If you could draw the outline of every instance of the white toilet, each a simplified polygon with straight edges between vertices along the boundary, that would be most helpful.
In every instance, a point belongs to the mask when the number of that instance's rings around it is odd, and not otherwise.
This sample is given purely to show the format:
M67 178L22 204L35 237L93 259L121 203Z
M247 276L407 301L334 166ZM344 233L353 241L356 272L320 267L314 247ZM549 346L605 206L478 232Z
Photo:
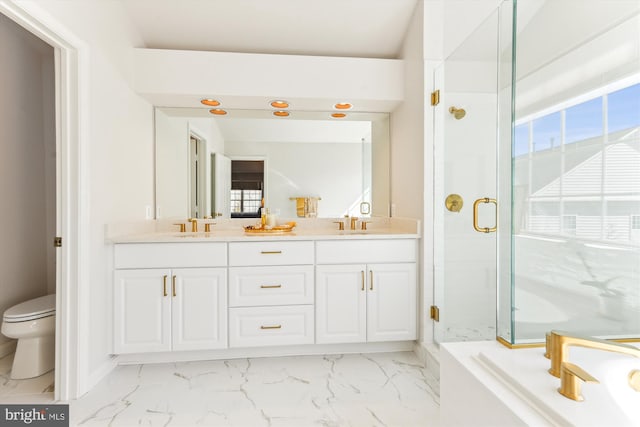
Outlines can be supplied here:
M55 368L55 316L56 298L55 293L23 302L7 309L4 313L1 329L2 334L9 338L18 339L11 375L11 379L23 379L37 377Z

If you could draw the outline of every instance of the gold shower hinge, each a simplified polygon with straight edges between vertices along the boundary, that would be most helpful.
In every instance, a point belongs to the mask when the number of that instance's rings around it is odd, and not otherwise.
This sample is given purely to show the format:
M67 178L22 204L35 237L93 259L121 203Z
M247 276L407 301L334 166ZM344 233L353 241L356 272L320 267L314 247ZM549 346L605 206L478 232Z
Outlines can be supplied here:
M437 90L431 93L431 105L434 106L438 105L440 101L440 94L439 90Z
M439 308L436 306L434 305L430 307L430 318L437 322L439 322Z

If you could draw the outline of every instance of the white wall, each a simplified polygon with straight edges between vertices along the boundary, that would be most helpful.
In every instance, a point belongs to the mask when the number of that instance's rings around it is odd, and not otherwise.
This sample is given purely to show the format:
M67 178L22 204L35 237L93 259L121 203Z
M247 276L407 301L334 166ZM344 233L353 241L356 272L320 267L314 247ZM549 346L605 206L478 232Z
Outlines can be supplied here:
M362 191L362 149L360 144L346 143L295 143L227 141L225 155L233 159L245 156L262 157L266 159L266 171L265 206L273 210L279 209L282 218L296 218L295 201L288 199L292 197L322 197L318 204L318 217L339 217L345 214L350 206L359 202Z
M336 102L349 101L361 111L389 112L402 101L402 61L387 59L333 57L319 57L299 55L279 55L149 49L137 49L135 53L137 74L135 89L155 105L167 105L179 107L200 107L199 101L206 94L215 95L224 108L239 108L264 109L274 97L288 100L297 111L329 111Z
M0 313L15 304L55 291L55 251L51 249L55 232L55 199L55 134L53 124L53 49L4 16L0 14L0 65L0 85L3 89L0 99L0 198L2 205L0 216L3 227L3 237L0 246L0 269L2 276L0 283ZM5 337L0 335L0 342L7 341Z
M157 218L177 218L186 219L189 215L189 192L188 188L189 178L188 166L189 140L188 120L184 118L172 118L157 109L155 113L156 145L156 212Z
M82 76L89 84L89 109L85 112L88 118L89 140L83 149L88 151L89 164L84 166L88 172L87 194L82 195L90 200L89 225L90 232L89 261L89 281L78 284L85 299L79 302L81 316L78 320L81 343L80 377L90 382L80 384L81 391L97 379L94 375L106 366L111 348L111 321L110 304L104 303L110 300L111 290L110 246L105 243L105 225L109 223L145 219L146 206L153 206L154 199L153 146L153 112L149 103L141 99L132 89L133 61L131 47L142 44L119 3L95 0L79 1L50 0L46 2L27 0L16 0L17 5L49 15L78 39L86 43L90 63L89 75Z
M404 63L404 102L393 111L391 118L391 191L392 215L397 217L418 218L423 218L423 193L424 183L423 156L425 109L424 72L423 37L423 4L419 2L413 17L403 45L402 56Z
M404 64L404 102L392 112L390 120L391 154L391 216L413 218L424 220L425 186L425 179L431 179L424 176L425 159L424 155L425 137L424 127L425 119L425 102L428 98L425 94L424 51L424 3L419 1L404 39L401 56ZM424 274L425 269L431 271L432 259L426 259L427 265L423 264L418 276L419 286L419 300L422 301L426 290ZM425 334L425 317L424 304L420 302L418 311L420 336ZM425 239L420 243L420 252L424 251Z
M225 142L214 119L206 118L170 117L160 109L155 110L156 146L156 218L174 218L184 220L190 216L189 201L190 197L189 186L190 179L189 156L190 134L194 133L205 141L207 150L205 175L210 177L211 171L210 159L212 153L224 153ZM205 216L210 214L211 179L207 179L205 183Z

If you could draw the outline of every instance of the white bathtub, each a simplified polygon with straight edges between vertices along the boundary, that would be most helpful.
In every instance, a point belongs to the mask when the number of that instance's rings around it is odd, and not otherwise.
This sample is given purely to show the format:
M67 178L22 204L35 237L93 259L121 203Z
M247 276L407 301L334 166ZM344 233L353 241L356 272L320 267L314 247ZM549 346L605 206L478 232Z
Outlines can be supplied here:
M633 369L640 369L640 359L622 355L580 348L571 348L569 360L584 369L599 380L601 384L584 384L582 390L585 401L578 402L565 398L557 392L561 380L548 374L549 360L543 357L544 349L540 348L510 350L496 342L468 342L441 344L441 422L443 426L588 426L609 427L640 426L640 394L627 385L627 374Z

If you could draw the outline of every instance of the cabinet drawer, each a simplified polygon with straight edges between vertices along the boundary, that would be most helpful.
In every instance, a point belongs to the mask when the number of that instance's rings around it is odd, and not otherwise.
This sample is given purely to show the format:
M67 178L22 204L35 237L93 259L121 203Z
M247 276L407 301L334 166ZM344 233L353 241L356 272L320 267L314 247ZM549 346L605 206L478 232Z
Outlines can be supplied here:
M313 242L307 241L302 242L280 241L272 241L268 242L237 242L229 244L229 266L253 266L286 265L314 264L314 249Z
M409 262L416 262L417 254L417 241L414 239L382 239L380 240L325 241L318 241L316 244L316 263L321 264L369 263L386 263Z
M229 347L238 347L270 346L304 344L313 344L314 340L313 332L314 330L313 305L302 305L300 306L283 306L267 307L233 308L229 309Z
M237 267L229 269L229 307L263 306L307 304L313 304L314 296L314 267L304 266L270 267Z
M149 243L115 244L114 264L116 269L140 268L169 268L192 267L209 267L226 266L227 254L226 243L192 243Z

